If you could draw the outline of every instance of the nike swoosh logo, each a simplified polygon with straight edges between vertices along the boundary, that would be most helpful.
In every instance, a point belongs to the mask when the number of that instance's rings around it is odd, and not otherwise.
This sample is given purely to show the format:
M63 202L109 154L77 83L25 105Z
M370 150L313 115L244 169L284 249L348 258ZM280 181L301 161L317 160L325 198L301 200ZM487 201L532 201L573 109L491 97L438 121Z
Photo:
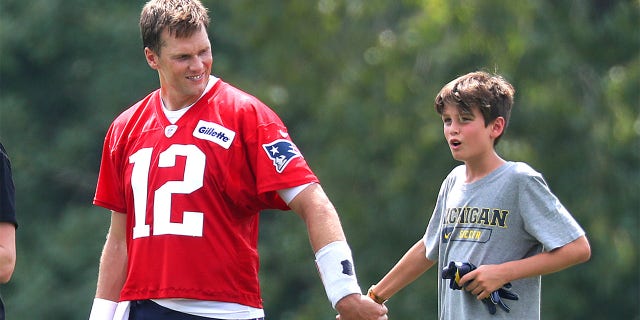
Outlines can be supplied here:
M279 130L279 132L282 136L283 137L285 138L288 137L288 133L282 130Z

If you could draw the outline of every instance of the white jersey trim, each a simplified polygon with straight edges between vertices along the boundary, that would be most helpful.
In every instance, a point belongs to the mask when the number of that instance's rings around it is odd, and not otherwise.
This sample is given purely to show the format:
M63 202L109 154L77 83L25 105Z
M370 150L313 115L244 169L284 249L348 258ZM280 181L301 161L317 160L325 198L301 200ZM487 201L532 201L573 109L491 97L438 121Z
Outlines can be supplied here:
M265 310L235 303L187 299L153 299L154 302L166 308L180 312L193 315L210 318L225 319L229 320L259 318L264 317L264 311Z
M171 110L167 109L162 98L161 101L162 105L162 109L165 115L171 124L175 124L183 115L209 91L216 84L219 79L211 74L206 87L201 96L192 104L184 108L177 110Z

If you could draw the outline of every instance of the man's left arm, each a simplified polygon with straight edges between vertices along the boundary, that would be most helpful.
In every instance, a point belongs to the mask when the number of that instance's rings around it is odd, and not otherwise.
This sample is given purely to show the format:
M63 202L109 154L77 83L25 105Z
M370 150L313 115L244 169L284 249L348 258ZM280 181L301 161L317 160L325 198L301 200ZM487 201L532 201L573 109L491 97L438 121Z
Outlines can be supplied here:
M316 260L325 289L334 307L340 314L340 319L344 320L357 319L386 319L387 308L362 295L361 290L357 282L353 260L337 211L319 184L312 183L294 197L289 204L290 208L302 218L306 225L311 245L316 255Z

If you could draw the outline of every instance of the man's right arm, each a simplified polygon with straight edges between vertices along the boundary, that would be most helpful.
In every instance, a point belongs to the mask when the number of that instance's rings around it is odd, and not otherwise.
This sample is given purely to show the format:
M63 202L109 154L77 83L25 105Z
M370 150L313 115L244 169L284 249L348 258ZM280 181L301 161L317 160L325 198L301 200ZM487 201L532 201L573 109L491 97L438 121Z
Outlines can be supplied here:
M98 277L96 294L90 317L90 319L112 319L104 313L111 313L111 318L115 310L126 276L127 257L126 236L126 214L112 211L110 227L101 256Z

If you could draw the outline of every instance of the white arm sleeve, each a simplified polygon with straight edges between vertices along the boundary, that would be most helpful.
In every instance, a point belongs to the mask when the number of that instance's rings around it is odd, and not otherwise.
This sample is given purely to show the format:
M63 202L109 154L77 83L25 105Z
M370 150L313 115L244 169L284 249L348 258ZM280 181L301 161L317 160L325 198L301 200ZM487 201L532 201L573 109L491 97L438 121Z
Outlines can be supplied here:
M285 189L282 189L277 191L280 197L284 200L287 205L301 192L308 186L314 183L315 182L311 182L311 183L304 184L299 186Z
M112 320L116 310L118 303L113 301L97 298L95 298L92 307L89 318L89 320Z

